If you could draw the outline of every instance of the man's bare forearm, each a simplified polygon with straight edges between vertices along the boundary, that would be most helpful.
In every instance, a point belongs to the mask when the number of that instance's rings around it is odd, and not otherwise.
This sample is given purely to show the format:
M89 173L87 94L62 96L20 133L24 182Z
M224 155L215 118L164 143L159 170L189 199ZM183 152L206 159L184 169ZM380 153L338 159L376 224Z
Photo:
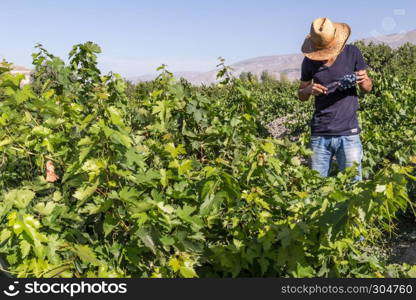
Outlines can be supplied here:
M311 95L311 91L309 86L307 86L303 88L298 90L298 96L299 100L304 101L310 100L309 99Z

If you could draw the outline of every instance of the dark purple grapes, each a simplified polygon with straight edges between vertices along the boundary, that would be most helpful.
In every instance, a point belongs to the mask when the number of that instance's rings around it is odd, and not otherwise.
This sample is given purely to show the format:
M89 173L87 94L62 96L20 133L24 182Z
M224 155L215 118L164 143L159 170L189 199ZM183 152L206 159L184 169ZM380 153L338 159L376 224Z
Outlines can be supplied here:
M340 79L338 88L343 91L344 91L353 87L357 84L356 83L357 78L355 73L351 74L344 75L341 79Z

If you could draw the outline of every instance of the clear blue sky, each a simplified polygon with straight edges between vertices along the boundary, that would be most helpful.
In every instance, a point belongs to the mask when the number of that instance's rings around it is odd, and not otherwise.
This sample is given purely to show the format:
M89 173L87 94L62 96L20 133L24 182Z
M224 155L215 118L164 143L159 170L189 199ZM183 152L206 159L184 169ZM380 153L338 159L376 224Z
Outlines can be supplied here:
M387 34L416 29L416 0L393 0L365 1L361 0L331 1L316 0L311 1L255 0L160 0L144 1L122 0L115 1L103 0L2 0L0 26L2 33L0 37L0 56L18 65L31 66L31 54L36 43L40 42L51 52L65 59L73 44L91 40L99 44L104 51L100 56L100 66L106 71L111 69L125 76L135 76L153 72L158 65L166 63L171 71L205 71L215 68L218 56L224 57L228 63L259 56L299 52L300 46L309 29L311 21L317 17L326 16L335 21L348 23L352 28L352 40L377 34Z

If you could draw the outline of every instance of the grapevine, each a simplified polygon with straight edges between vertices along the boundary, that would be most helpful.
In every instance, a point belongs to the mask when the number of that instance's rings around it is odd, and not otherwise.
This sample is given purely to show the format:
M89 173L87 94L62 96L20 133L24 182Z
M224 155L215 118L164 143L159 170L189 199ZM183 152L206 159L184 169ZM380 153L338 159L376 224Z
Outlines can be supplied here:
M218 66L220 85L195 87L184 80L176 80L164 65L159 69L160 75L152 82L134 84L125 82L117 73L102 74L96 63L101 47L91 42L73 46L68 64L38 45L38 53L33 54L35 68L31 84L20 87L21 76L11 74L6 67L0 74L0 223L0 245L1 267L15 277L368 277L410 277L416 270L408 265L391 265L384 258L368 254L367 249L382 240L383 234L393 231L397 216L413 208L412 193L415 180L414 176L416 123L416 79L410 76L400 81L388 75L370 72L376 88L375 93L361 97L359 115L365 152L362 182L351 184L356 171L354 167L338 173L335 164L330 177L324 178L309 168L309 122L313 113L313 104L296 100L299 83L243 81L232 77L222 58ZM356 78L353 73L343 79L340 88L347 89L355 86ZM275 133L276 139L268 133L267 128Z

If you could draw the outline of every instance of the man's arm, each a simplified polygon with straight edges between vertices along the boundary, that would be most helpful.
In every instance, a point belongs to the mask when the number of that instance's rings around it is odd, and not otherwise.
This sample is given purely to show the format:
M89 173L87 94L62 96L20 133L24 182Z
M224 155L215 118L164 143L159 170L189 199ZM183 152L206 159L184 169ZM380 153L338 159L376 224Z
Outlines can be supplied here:
M322 85L315 83L311 81L301 81L298 92L298 96L299 100L303 101L307 101L310 97L312 95L317 96L321 94L326 94L328 90L327 88Z
M368 93L369 92L372 90L373 85L372 81L369 77L366 70L360 70L356 72L357 78L357 83L361 91Z

